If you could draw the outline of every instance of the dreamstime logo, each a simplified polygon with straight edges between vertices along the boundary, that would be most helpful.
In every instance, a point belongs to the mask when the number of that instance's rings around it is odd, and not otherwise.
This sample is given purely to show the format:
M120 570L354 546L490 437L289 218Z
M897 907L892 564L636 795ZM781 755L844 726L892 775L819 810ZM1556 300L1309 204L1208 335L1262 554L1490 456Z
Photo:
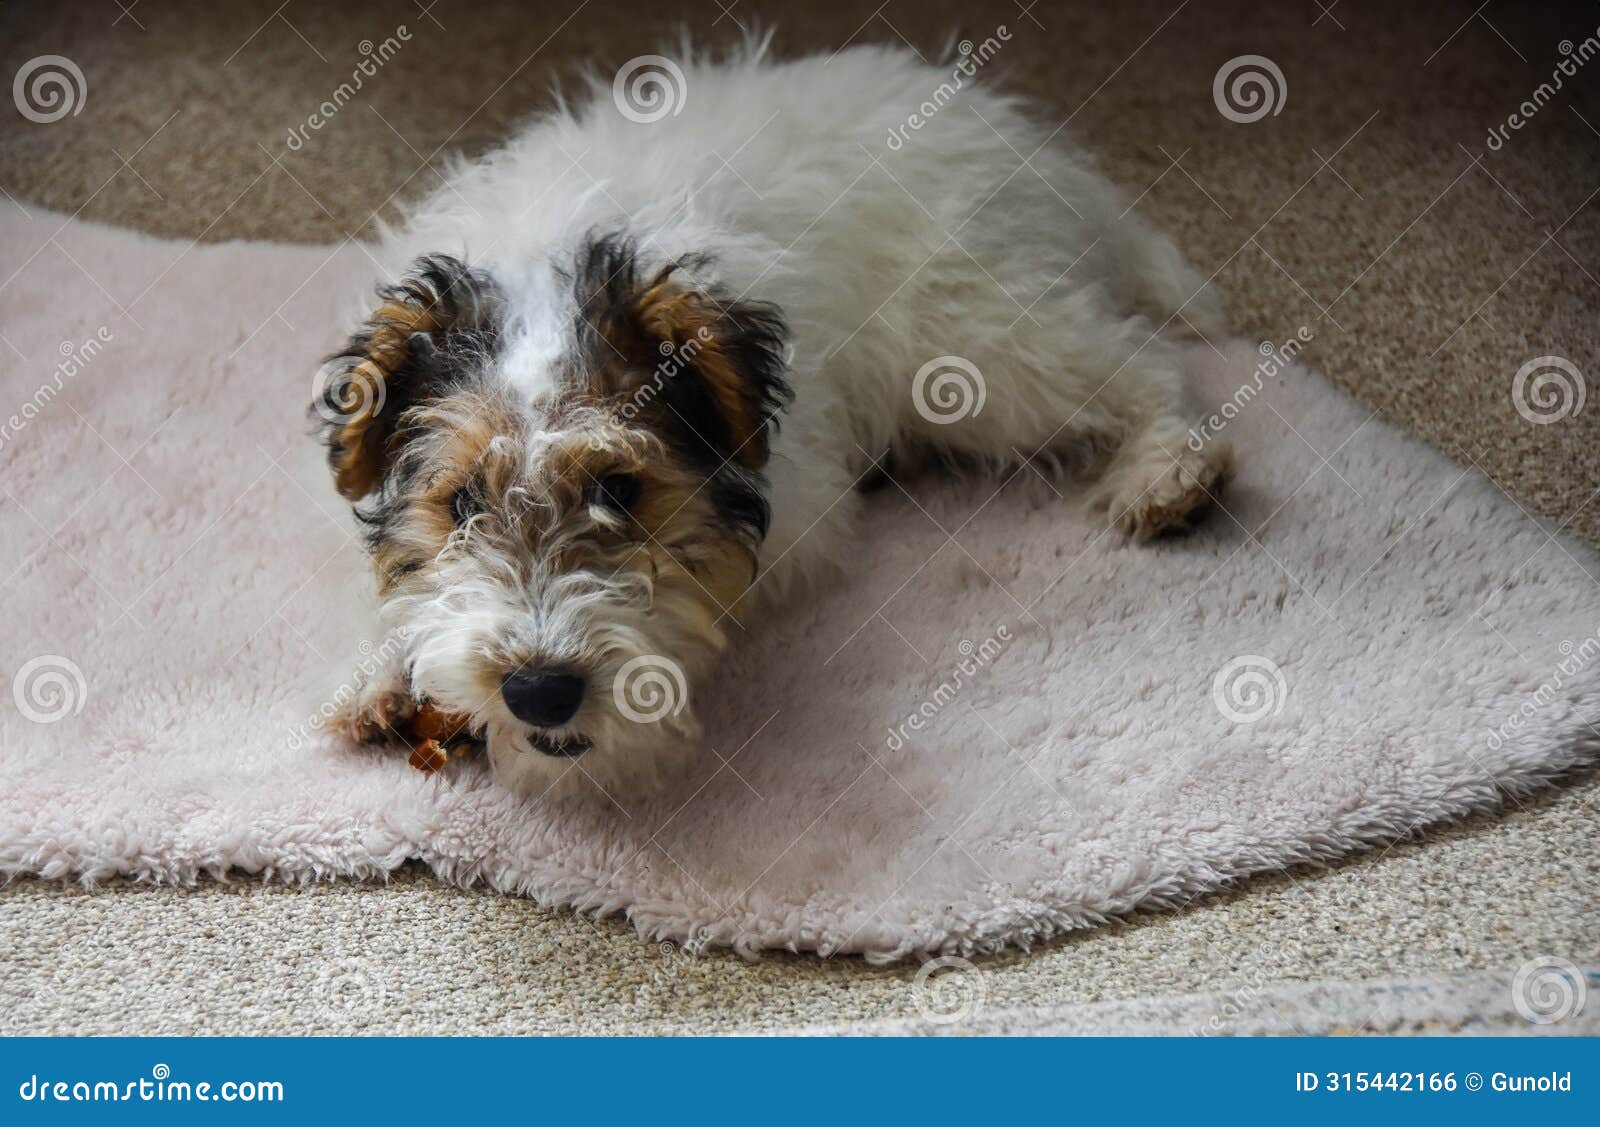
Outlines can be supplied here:
M692 336L680 342L662 340L656 348L661 358L653 370L653 377L639 385L619 411L621 418L630 424L664 390L668 382L686 370L692 368L701 351L714 343L714 335L708 326L700 326ZM589 439L590 449L597 451L605 448L611 437L604 431L598 429Z
M1252 724L1282 711L1288 691L1286 680L1280 667L1270 659L1259 655L1246 654L1235 657L1220 669L1214 677L1212 688L1213 701L1221 715L1237 724Z
M83 989L87 980L91 982L96 1000L114 1004L125 1002L126 986L118 979L109 984L100 982L98 973L91 980L85 975L85 968L91 964L84 951L88 940L83 936L75 936L62 941L52 961L53 966L49 973L33 980L31 984L31 996L36 1005L47 1011L62 1008L72 1009L76 1000L75 989Z
M87 84L83 71L71 60L61 55L41 55L28 60L16 73L13 83L13 99L17 109L25 119L40 124L51 124L70 114L76 116L81 112L87 96Z
M30 425L32 421L44 412L64 388L68 380L75 378L93 361L115 337L108 326L100 326L93 335L76 344L69 340L62 340L58 347L60 359L47 380L38 387L30 398L24 401L18 410L0 423L0 450Z
M1191 1036L1202 1037L1224 1035L1242 1019L1261 1012L1260 1003L1270 981L1267 970L1270 963L1262 962L1244 982L1217 996L1218 1007L1205 1020L1189 1031ZM1277 948L1269 943L1257 947L1258 956L1271 956Z
M1487 734L1487 745L1492 750L1498 750L1507 744L1541 712L1552 704L1564 699L1562 690L1600 658L1600 629L1593 634L1584 636L1576 643L1570 639L1564 639L1556 645L1560 658L1547 678L1525 695L1517 709Z
M895 727L889 728L885 746L890 752L896 752L907 746L947 706L956 699L962 690L1003 653L1013 637L1008 626L1001 624L995 633L976 645L968 639L962 639L956 646L961 659L950 674Z
M691 930L681 942L670 939L661 939L655 947L660 957L643 964L643 981L638 984L639 999L653 1006L664 1008L671 1007L676 999L695 988L692 968L698 957L704 954L709 943L708 928L700 927Z
M1583 1010L1587 997L1587 983L1584 973L1570 961L1550 956L1539 956L1523 964L1515 974L1512 984L1513 1003L1518 1013L1528 1021L1537 1024L1551 1024L1575 1015Z
M1203 450L1206 442L1220 434L1234 419L1238 418L1263 390L1267 379L1277 377L1289 369L1298 356L1315 336L1309 327L1303 325L1279 348L1269 341L1263 341L1257 346L1261 358L1254 368L1251 379L1241 384L1230 398L1224 401L1217 410L1188 431L1187 446L1197 454Z
M680 114L686 101L687 85L683 70L671 59L652 54L634 57L617 72L613 82L613 100L623 116L636 123L647 124Z
M710 927L703 925L692 929L681 941L670 939L662 939L656 946L663 959L694 959L704 955L711 945L712 935Z
M1229 60L1216 72L1213 84L1213 100L1219 112L1230 121L1242 124L1254 123L1269 115L1275 116L1281 113L1287 97L1286 81L1281 69L1271 60L1261 55L1242 55Z
M385 381L371 374L368 362L352 366L329 364L319 369L313 379L313 408L321 418L332 424L341 425L356 419L374 417L381 413L386 401Z
M915 409L927 421L940 425L950 424L980 414L986 400L986 383L977 366L962 357L947 354L928 361L915 374L912 392Z
M653 723L682 712L687 703L687 685L683 669L668 658L657 655L642 655L631 659L622 666L613 682L613 700L618 711L626 718L637 723Z
M390 633L380 646L375 646L370 640L362 639L358 646L360 656L355 665L351 678L341 683L329 697L322 701L317 710L304 721L289 727L287 745L292 751L302 748L313 732L320 732L344 712L348 706L359 698L362 689L382 671L393 665L403 649L403 640L397 633Z
M986 985L981 974L971 962L958 956L943 956L926 961L919 969L912 983L914 1004L924 1019L936 1025L953 1024L973 1016L983 1004L986 994Z
M1574 364L1560 356L1544 356L1528 361L1516 373L1513 380L1511 395L1516 410L1526 420L1537 425L1554 423L1576 415L1582 410L1586 399L1586 385L1583 375Z
M368 972L356 959L347 959L321 970L312 991L316 1002L334 1015L355 1016L381 1010L384 1006L386 991L383 982Z
M367 80L375 77L380 69L398 53L403 45L409 43L412 37L408 27L401 23L393 34L376 44L370 39L361 40L357 48L361 58L351 72L349 79L339 84L334 90L331 98L322 102L302 124L289 130L285 146L290 150L297 151L303 148L311 133L323 129L364 87Z
M962 40L957 46L959 58L952 68L950 78L942 83L907 118L904 123L890 129L887 135L887 147L892 151L900 151L911 138L912 133L920 130L964 89L968 80L974 78L979 68L987 64L1012 37L1008 27L1002 24L997 26L995 34L976 44L971 40Z
M35 723L48 724L82 712L87 696L87 685L80 668L68 658L47 654L32 658L17 671L12 684L13 699L21 714Z
M1504 124L1490 128L1485 144L1492 151L1499 151L1509 139L1512 133L1520 130L1548 105L1565 86L1565 80L1576 77L1580 68L1600 54L1600 29L1577 44L1567 38L1558 43L1558 50L1563 57L1553 69L1550 80L1543 82L1507 118Z

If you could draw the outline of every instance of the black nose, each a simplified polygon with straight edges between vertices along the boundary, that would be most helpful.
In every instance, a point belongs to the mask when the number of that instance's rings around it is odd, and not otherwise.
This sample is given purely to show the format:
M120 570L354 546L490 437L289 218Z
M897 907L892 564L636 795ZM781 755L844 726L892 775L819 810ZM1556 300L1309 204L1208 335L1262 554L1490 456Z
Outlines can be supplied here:
M537 671L516 671L505 676L501 685L503 699L512 713L524 722L543 727L553 727L565 723L577 712L583 696L585 683L583 678L568 672Z

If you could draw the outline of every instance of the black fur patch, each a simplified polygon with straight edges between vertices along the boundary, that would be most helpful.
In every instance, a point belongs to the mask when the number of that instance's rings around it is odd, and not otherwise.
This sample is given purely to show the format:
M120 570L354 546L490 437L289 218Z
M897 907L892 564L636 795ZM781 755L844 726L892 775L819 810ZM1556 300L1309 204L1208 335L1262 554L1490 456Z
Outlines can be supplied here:
M720 287L694 284L692 276L712 262L708 255L683 256L649 279L641 279L635 242L619 233L590 237L577 254L570 278L579 309L575 327L582 362L600 369L622 362L634 366L638 382L648 382L665 361L654 340L636 322L636 302L649 286L671 274L686 276L686 285L718 309L714 330L722 349L741 375L741 389L753 418L761 419L769 432L776 433L781 414L793 399L784 356L790 334L779 309L770 303L731 299ZM683 423L675 437L687 456L721 462L732 455L734 448L727 423L689 356L682 372L660 381L660 397Z
M794 394L787 378L786 349L790 333L779 309L770 303L734 299L719 287L695 283L694 275L710 266L709 255L686 255L646 278L641 277L636 244L622 233L589 236L577 254L568 277L579 308L574 327L578 348L576 380L593 383L595 372L623 370L623 380L611 390L622 395L647 387L663 435L686 462L701 467L709 477L709 494L726 521L754 550L765 537L771 520L764 475L734 459L745 443L737 441L727 416L687 347L663 356L659 339L638 322L638 300L651 287L675 275L716 313L711 329L720 349L739 375L738 390L749 419L759 420L763 450ZM668 363L678 366L669 376L661 376Z

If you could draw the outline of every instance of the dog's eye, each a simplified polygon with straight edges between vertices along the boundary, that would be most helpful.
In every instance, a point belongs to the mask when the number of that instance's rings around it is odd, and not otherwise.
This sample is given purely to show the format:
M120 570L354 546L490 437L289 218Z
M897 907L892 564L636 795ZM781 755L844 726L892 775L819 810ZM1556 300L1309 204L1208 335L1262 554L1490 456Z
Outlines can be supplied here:
M620 512L628 512L638 499L641 491L641 481L635 476L630 474L615 473L605 475L598 479L591 488L590 503L613 509Z
M482 505L469 487L463 487L455 492L451 498L450 505L453 518L457 526L464 526L475 515L483 511Z

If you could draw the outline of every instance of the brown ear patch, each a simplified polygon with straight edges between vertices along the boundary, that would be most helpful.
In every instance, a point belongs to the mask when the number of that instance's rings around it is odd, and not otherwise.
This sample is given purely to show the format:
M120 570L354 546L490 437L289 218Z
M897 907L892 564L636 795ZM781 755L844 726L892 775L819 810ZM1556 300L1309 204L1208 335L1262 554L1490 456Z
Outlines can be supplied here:
M367 323L365 357L347 370L345 383L341 386L342 406L349 409L343 424L330 436L330 461L339 493L354 501L371 492L382 478L390 429L378 424L389 399L390 383L409 357L409 339L414 332L433 333L441 327L432 311L412 302L386 301Z
M380 307L342 349L328 360L330 375L314 408L322 420L330 467L339 492L354 502L378 488L394 458L405 412L445 393L451 385L477 375L460 358L492 355L498 336L499 290L488 276L447 255L419 258L398 284L379 288Z
M661 268L645 281L638 277L634 245L618 235L593 240L580 255L575 279L580 308L579 338L590 344L582 358L584 379L600 398L622 397L629 417L642 410L656 427L693 457L719 464L729 460L749 471L759 470L769 458L769 433L792 396L786 377L787 328L777 308L764 303L730 299L713 286L696 284L689 275L704 260L681 260Z
M698 372L728 428L732 458L749 469L760 469L768 459L767 419L759 414L760 404L728 352L723 335L730 327L733 314L709 295L679 286L670 281L675 268L670 266L661 270L636 300L636 316L646 332L657 340L657 351L664 356L677 355Z

